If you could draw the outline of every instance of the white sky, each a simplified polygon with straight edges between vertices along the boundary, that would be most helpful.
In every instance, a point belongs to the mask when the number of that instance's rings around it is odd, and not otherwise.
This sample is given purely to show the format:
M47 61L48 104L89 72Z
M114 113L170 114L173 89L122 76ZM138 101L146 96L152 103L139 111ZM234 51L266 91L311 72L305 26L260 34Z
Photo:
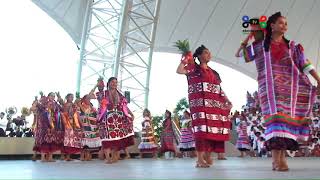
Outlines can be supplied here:
M6 107L14 105L19 108L25 106L30 107L35 95L41 90L46 94L51 91L55 92L60 91L62 95L71 92L75 92L77 71L77 62L79 58L79 53L75 44L64 30L52 19L44 12L37 7L30 1L1 1L0 12L0 21L1 25L0 32L0 88L0 111L4 111ZM180 55L165 53L154 53L151 77L149 105L151 112L155 115L163 112L167 109L173 109L177 101L182 98L187 96L187 84L186 77L175 73L178 63L179 65ZM256 81L240 73L222 65L215 63L209 65L218 72L223 80L222 87L234 105L235 109L240 109L245 102L246 98L246 91L254 92L257 88ZM242 81L235 81L235 76Z

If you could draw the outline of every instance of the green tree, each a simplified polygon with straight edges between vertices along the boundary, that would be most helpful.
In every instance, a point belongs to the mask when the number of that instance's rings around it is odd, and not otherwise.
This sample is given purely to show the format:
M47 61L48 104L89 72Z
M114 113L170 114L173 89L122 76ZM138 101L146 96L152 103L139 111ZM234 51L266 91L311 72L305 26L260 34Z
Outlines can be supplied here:
M163 125L162 127L163 120L163 116L154 116L152 119L152 123L155 133L155 135L154 133L156 140L157 138L158 145L160 142L160 136L163 130Z
M184 111L189 108L189 106L188 102L186 98L181 98L183 99L180 99L177 103L175 108L173 112L173 120L175 124L176 124L179 129L180 129L181 125L180 122L180 118L181 120Z
M189 108L189 106L188 102L186 98L183 98L178 101L174 110L174 117L176 118L180 118L178 117L182 116L184 111Z
M176 107L173 112L172 117L175 122L178 126L180 126L179 122L179 118L182 114L183 115L184 110L188 109L189 107L189 106L188 102L186 98L181 98L177 103ZM156 115L158 116L153 116L152 122L155 132L155 136L158 142L159 144L160 142L160 137L163 130L163 124L164 118L163 120L164 115L160 116Z

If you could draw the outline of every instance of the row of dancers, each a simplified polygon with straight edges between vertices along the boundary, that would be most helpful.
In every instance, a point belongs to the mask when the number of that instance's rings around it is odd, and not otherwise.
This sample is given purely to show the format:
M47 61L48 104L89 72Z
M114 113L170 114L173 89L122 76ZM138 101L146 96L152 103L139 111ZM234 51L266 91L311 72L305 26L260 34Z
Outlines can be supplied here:
M236 54L237 58L242 56L246 62L255 61L258 74L258 95L265 126L265 139L266 149L272 153L272 170L281 171L289 170L286 155L286 150L296 151L299 147L298 139L307 139L309 135L308 119L315 100L316 93L319 89L320 79L315 69L305 56L302 45L286 39L284 35L287 30L287 19L278 12L268 18L266 29L254 26L252 31L242 43ZM119 156L119 151L133 145L133 124L134 117L128 107L126 99L117 89L117 78L110 78L107 85L107 90L103 90L104 85L97 86L99 90L95 95L100 107L96 111L90 102L93 91L76 102L72 102L73 96L67 96L66 102L62 102L57 93L60 105L55 101L53 93L42 97L34 102L33 109L36 115L37 126L35 136L36 141L34 150L42 152L42 160L52 161L52 151L58 149L67 154L78 151L82 148L82 157L86 158L91 150L100 146L108 163L116 162ZM232 105L220 85L222 81L218 73L207 65L212 58L211 51L202 45L195 50L193 57L184 57L177 69L177 73L186 75L188 82L188 96L190 108L191 125L197 155L196 168L207 168L213 165L212 152L219 153L225 153L225 143L230 137L231 121L229 116ZM318 83L318 88L312 85L307 75L310 74ZM170 132L164 129L164 139L171 140ZM84 127L79 133L80 125L80 120ZM161 146L166 146L165 140ZM171 148L169 143L166 148Z
M124 150L125 154L125 158L130 158L128 147L134 145L134 141L133 122L134 116L127 106L127 101L117 89L117 79L113 77L108 80L107 90L104 90L105 85L103 79L99 79L94 89L88 94L81 98L77 97L75 101L73 94L67 94L63 100L59 93L49 93L46 97L42 92L40 100L36 97L32 105L31 110L34 115L34 120L32 126L35 140L33 160L36 160L36 153L41 153L41 161L48 162L54 162L53 157L53 153L58 152L62 153L62 159L68 161L72 160L70 155L80 153L80 160L86 161L91 160L93 153L98 153L100 159L106 159L106 163L114 163L120 159L120 151ZM157 157L158 152L177 154L184 152L189 156L194 157L195 144L191 129L191 119L190 114L186 109L181 120L180 136L175 131L175 126L170 111L165 111L165 118L163 122L163 131L161 134L160 143L156 140L150 111L146 108L143 112L143 116L141 136L141 142L138 146L141 158L146 153L151 153L153 157ZM100 107L96 109L90 101L94 99L98 100ZM97 87L99 92L94 93Z
M52 157L54 152L59 151L65 155L66 160L71 160L70 154L81 153L81 160L91 160L93 152L99 152L105 156L106 163L111 163L116 162L119 158L120 150L125 150L128 159L129 154L127 148L134 144L134 136L133 125L134 115L127 106L127 100L117 89L117 78L111 77L108 81L107 90L103 90L104 86L103 81L99 80L97 85L90 93L85 95L81 98L78 97L74 102L74 94L68 94L63 101L59 93L49 93L47 97L42 94L39 100L36 98L32 105L31 109L34 114L34 121L33 128L35 140L35 144L33 150L41 154L41 161L54 161ZM92 99L98 99L100 108L96 109L90 101ZM95 94L96 87L100 90Z

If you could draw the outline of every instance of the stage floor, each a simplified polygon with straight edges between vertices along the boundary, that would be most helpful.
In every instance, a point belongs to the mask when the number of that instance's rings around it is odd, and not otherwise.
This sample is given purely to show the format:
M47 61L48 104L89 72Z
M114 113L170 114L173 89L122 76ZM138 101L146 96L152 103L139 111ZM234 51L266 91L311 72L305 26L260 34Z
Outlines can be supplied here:
M320 158L289 158L290 172L275 172L271 170L271 158L240 158L234 157L224 161L215 161L215 165L209 168L202 169L194 168L195 160L190 158L170 160L158 159L159 160L147 159L132 159L118 162L117 164L108 165L99 160L95 160L88 162L75 161L69 162L58 161L51 163L32 162L31 160L4 160L0 161L0 179L240 179L320 179Z

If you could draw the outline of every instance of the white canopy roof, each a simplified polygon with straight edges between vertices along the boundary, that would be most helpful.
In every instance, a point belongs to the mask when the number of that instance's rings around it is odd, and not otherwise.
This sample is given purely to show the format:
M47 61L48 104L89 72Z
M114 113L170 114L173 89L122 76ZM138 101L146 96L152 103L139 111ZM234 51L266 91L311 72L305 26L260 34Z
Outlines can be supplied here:
M242 16L257 17L264 15L269 16L278 11L287 17L288 23L288 27L287 38L302 43L307 57L313 61L314 65L318 70L320 57L320 22L318 18L320 15L320 0L236 0L162 0L158 27L156 34L155 50L159 52L176 52L176 48L173 47L173 42L180 39L189 39L193 49L202 44L206 45L210 49L214 56L213 60L224 65L228 66L254 78L256 77L255 65L239 63L234 56L235 52L241 41L245 36L242 31ZM76 44L80 43L84 16L87 0L34 0L32 1L48 14L62 26L69 34Z

